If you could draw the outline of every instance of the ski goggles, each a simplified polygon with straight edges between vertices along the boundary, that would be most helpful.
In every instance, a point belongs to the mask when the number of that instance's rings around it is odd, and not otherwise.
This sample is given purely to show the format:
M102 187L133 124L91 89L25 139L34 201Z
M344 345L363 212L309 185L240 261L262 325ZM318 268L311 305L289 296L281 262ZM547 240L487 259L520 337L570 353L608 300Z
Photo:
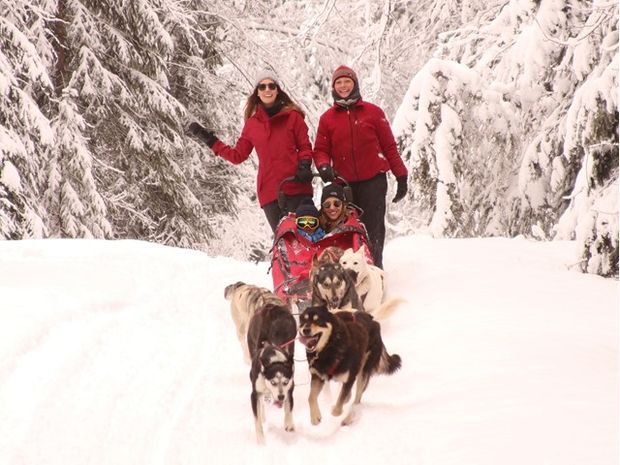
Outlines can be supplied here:
M297 227L303 230L308 230L313 231L318 227L319 223L319 219L313 216L301 216L296 218L295 222L296 222Z
M343 204L341 200L336 199L332 201L329 201L329 200L322 203L322 208L327 209L332 208L332 206L335 208L340 208Z

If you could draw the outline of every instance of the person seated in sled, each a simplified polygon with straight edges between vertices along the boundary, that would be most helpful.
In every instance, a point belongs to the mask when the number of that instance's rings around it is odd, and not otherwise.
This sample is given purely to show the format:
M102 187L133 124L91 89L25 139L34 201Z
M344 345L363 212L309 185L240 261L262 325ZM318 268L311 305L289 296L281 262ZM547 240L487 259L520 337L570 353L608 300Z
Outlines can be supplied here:
M367 258L368 263L372 263L372 257L370 249L368 245L368 238L365 226L359 220L359 212L358 208L347 200L343 186L336 183L331 183L324 186L321 198L321 209L319 213L320 224L325 232L325 235L320 244L322 250L331 246L335 246L345 250L350 247L356 250L363 244L366 244Z
M335 183L331 183L324 186L321 198L320 223L326 233L333 231L337 226L345 222L351 212L346 198L343 186Z
M325 230L320 226L319 213L311 198L307 198L303 199L295 211L295 222L298 234L313 243L320 241L325 235Z

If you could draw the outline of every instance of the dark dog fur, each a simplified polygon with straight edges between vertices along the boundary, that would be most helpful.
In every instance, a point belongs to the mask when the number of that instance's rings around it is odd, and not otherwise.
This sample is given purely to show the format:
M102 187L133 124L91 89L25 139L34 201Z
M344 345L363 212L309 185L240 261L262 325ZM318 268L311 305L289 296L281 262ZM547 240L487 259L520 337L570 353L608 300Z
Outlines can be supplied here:
M315 270L312 275L312 306L325 305L330 311L345 310L354 311L359 310L363 310L363 305L355 289L355 282L350 273L346 270L337 262L327 262L319 265L313 261L313 267Z
M342 421L343 425L350 424L354 418L356 405L361 402L361 398L368 385L370 377L376 374L392 374L401 367L401 358L397 354L389 355L381 338L380 325L369 314L362 312L339 312L331 314L325 305L308 307L300 316L299 336L306 349L306 353L311 375L311 386L309 398L311 422L315 425L321 421L321 414L317 400L325 382L332 379L343 384L336 403L331 410L334 417L341 414L345 403L350 399L353 384L356 383L356 395L350 412Z
M279 407L284 407L284 426L286 431L294 431L294 425L292 413L293 405L294 377L294 343L297 332L295 319L286 306L274 304L266 304L253 315L250 321L248 329L247 340L252 362L250 374L252 385L251 403L254 416L257 440L260 443L264 442L263 424L264 420L264 402L269 398L273 399L274 404Z

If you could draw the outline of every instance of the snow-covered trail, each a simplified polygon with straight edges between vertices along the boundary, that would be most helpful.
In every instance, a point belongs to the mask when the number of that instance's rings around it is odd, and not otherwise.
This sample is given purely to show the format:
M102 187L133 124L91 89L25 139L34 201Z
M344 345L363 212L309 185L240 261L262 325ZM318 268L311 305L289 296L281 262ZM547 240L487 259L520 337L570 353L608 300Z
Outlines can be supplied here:
M222 289L238 280L271 287L266 263L257 265L134 241L29 241L0 243L0 456L6 464L108 464L285 463L306 464L351 462L433 464L613 464L618 452L618 283L565 270L572 256L571 243L536 243L518 239L440 240L416 237L395 240L386 247L386 267L391 295L405 297L408 301L382 328L387 348L403 356L403 369L392 376L371 379L358 423L344 429L328 412L338 390L335 384L320 398L324 421L317 427L310 425L307 400L309 378L301 346L297 345L295 407L296 433L283 432L281 410L268 409L267 447L256 447L249 398L249 368L244 364Z

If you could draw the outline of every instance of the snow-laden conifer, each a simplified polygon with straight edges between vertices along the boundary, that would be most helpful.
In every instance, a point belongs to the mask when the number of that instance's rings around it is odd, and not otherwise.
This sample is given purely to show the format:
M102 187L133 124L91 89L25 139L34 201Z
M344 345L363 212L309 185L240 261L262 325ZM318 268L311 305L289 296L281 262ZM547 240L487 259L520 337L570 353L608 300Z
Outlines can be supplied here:
M413 200L403 206L407 216L429 226L435 235L525 235L539 237L577 238L581 249L582 269L608 275L618 273L617 207L609 202L618 186L618 111L617 106L618 6L607 2L507 2L478 29L464 27L442 34L436 60L431 60L415 76L393 123L413 174Z
M52 85L46 68L50 47L41 33L41 24L44 13L39 2L23 2L19 0L11 0L0 4L0 238L18 239L45 236L46 230L44 225L46 215L42 199L45 165L54 140L50 122L38 103L50 97Z

